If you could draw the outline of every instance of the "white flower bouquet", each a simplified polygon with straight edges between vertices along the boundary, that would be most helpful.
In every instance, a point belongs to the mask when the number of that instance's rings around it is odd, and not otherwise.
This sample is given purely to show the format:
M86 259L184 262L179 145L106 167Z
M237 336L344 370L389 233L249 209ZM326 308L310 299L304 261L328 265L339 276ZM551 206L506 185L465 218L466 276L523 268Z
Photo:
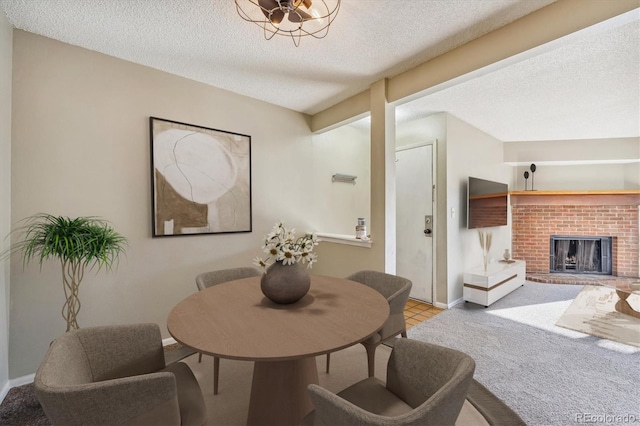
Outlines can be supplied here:
M287 229L282 222L278 222L274 226L269 234L265 237L265 241L262 249L268 256L264 259L258 256L254 260L254 264L264 270L274 262L282 262L283 265L291 265L299 262L306 263L308 268L312 268L313 263L317 262L317 254L312 252L318 244L316 233L310 234L295 238L295 229ZM269 261L273 259L273 262Z

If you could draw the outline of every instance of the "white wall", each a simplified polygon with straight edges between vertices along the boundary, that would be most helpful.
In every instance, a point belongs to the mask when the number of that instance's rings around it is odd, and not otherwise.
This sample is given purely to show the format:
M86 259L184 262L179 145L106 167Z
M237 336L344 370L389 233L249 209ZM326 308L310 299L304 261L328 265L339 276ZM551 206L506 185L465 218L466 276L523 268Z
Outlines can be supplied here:
M510 142L504 144L504 152L505 162L518 165L513 170L514 190L525 190L524 171L528 171L531 163L536 164L536 171L533 177L534 190L601 190L640 189L640 137L590 140L573 140ZM527 184L527 190L532 188L531 172Z
M448 304L462 298L463 278L464 271L482 265L482 252L479 242L477 230L469 230L466 226L467 181L469 176L506 183L512 188L511 175L511 166L503 164L503 146L502 142L450 114L447 114L447 169L448 261ZM499 260L505 248L511 248L511 221L509 216L509 226L487 228L482 231L492 232L493 240L489 258Z
M307 185L311 168L311 135L305 115L152 69L21 31L14 31L14 51L12 178L12 216L14 221L39 212L70 216L98 215L109 219L117 230L129 239L130 245L116 273L87 273L80 288L81 309L78 320L81 327L115 323L152 322L160 324L164 337L168 337L166 319L171 307L196 290L194 278L199 272L228 267L250 265L254 257L261 254L260 247L263 237L280 218L296 229L308 229L313 196ZM151 196L148 116L153 116L251 135L252 151L253 233L151 238ZM64 300L58 263L46 262L41 271L36 263L23 270L18 259L13 259L11 274L11 319L9 353L10 378L34 373L52 339L64 332L65 325L60 313Z
M442 141L446 136L446 120L444 112L408 122L400 123L396 125L396 147L400 147L420 143L429 142L437 139Z
M11 216L11 96L12 73L13 29L2 12L0 15L0 253L8 247L8 241L5 237L10 230ZM8 389L9 369L8 355L9 347L8 337L9 333L10 267L9 260L0 262L0 402Z
M627 138L596 139L576 140L565 140L510 142L504 143L504 161L508 163L514 163L527 164L541 162L601 162L607 160L638 160L640 156L640 138L635 137Z
M437 139L437 171L436 224L436 304L448 306L462 298L463 272L482 264L482 253L478 240L477 230L468 230L466 222L466 188L468 176L472 176L507 183L511 189L512 167L503 163L503 143L450 114L440 113L426 118L398 125L396 135L398 146ZM490 256L495 259L501 258L504 249L511 247L511 222L507 227L486 228L494 235Z
M640 176L635 172L635 182L633 170L638 168L638 164L602 164L580 165L536 165L536 173L532 175L530 171L530 166L522 166L514 167L513 178L517 181L512 190L525 190L524 172L529 170L529 176L526 189L531 190L533 177L533 189L538 190L601 190L640 189Z
M640 189L640 161L639 163L629 164L624 164L624 186L620 189Z
M313 186L308 189L314 196L314 204L312 220L313 231L338 234L354 235L358 217L364 217L369 223L370 217L370 135L369 129L346 125L312 137L312 152L313 160L312 178ZM331 176L337 173L357 176L355 185L348 183L332 182Z

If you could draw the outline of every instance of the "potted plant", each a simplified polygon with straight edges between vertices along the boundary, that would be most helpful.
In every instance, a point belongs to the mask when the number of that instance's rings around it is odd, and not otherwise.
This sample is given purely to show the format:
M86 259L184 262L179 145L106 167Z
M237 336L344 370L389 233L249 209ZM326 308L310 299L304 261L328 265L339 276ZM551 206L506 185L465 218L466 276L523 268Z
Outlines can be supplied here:
M12 232L20 235L17 241L4 254L3 258L13 253L20 253L24 265L37 257L41 267L44 260L56 258L61 262L63 285L66 300L62 309L62 315L68 325L66 331L79 328L77 321L77 315L81 306L79 295L79 287L87 267L92 268L98 265L98 271L103 268L110 270L115 265L127 242L126 238L117 233L105 220L95 217L85 217L71 218L42 213L23 219L24 224Z

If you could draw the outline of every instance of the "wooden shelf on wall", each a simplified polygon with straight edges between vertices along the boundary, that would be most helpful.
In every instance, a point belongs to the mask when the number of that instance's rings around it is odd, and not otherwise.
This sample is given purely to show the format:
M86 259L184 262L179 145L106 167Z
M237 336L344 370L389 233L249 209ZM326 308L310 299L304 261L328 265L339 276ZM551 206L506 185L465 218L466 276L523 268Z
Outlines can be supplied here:
M640 190L535 190L527 191L509 191L511 205L640 205Z

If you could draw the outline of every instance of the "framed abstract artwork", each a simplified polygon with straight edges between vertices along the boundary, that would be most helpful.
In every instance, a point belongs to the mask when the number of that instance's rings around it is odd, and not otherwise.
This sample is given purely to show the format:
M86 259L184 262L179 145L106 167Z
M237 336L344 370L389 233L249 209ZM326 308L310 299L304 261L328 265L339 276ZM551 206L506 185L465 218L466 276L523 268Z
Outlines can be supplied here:
M251 136L158 118L150 116L152 207L152 237L182 236L186 235L252 232L251 168Z

